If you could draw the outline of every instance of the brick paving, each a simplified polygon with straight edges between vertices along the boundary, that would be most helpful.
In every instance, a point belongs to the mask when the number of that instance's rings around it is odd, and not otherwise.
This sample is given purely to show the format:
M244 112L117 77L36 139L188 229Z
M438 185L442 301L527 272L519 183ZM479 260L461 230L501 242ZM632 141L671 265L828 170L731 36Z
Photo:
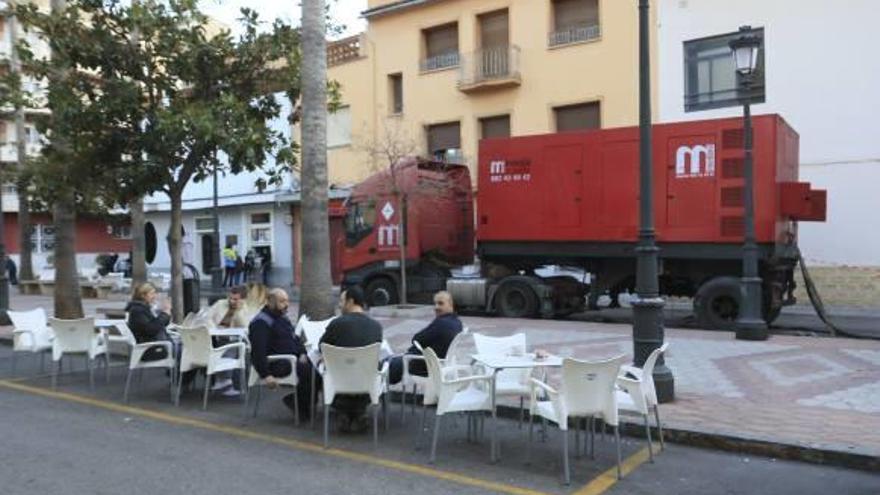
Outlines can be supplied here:
M694 330L667 329L666 338L671 343L666 362L675 375L676 401L660 406L665 426L682 430L830 450L880 456L880 341L775 335L765 342L736 341L731 333ZM632 355L631 326L626 324L471 317L463 317L464 322L474 332L498 335L526 332L530 348L542 348L556 354L586 359L607 357L623 354ZM430 316L409 318L379 318L385 328L385 334L394 349L403 352L414 333L426 325ZM51 313L52 298L15 294L11 305L15 310L43 306ZM84 300L85 312L92 315L99 306L122 306L123 295L114 295L114 301ZM473 353L472 341L466 341L460 352L466 355ZM10 327L0 327L0 339L9 337Z
M660 406L665 425L678 429L829 450L880 456L880 341L786 336L773 336L766 342L736 341L730 333L694 330L667 329L666 338L671 343L666 362L675 375L676 401ZM463 317L471 331L497 335L526 332L530 347L539 347L559 355L590 359L625 354L632 356L631 329L630 325L558 321ZM427 319L381 318L388 338L394 349L404 350L412 334L426 323ZM464 355L472 352L471 343L461 348Z

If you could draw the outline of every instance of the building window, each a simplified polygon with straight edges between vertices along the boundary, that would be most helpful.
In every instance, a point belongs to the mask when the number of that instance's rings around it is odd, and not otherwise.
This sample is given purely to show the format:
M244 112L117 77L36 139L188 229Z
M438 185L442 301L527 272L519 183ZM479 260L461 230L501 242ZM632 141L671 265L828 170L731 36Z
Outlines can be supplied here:
M587 103L555 107L554 112L557 132L571 131L589 129L597 129L601 127L600 106L600 102L592 102Z
M458 33L458 28L457 23L451 23L424 30L423 34L425 58L421 63L420 71L429 71L458 66L459 62Z
M554 25L548 39L550 47L588 41L596 39L601 35L599 16L598 0L553 0L552 5Z
M738 91L741 76L736 72L729 44L730 40L740 33L731 33L684 42L685 89L685 111L698 111L741 104L741 98L746 97ZM762 45L760 49L756 68L752 81L752 88L748 97L752 103L764 103L765 78L764 67L764 29L755 29L753 34L761 39Z
M510 136L510 115L493 116L479 119L480 125L481 139L492 138L501 138Z
M195 230L198 232L213 232L214 228L214 217L196 217L195 220Z
M31 228L31 240L32 252L36 254L48 254L54 252L55 240L55 229L54 225L35 224Z
M456 162L461 161L461 153L460 126L459 122L430 125L427 129L428 151L430 156L439 161Z
M347 146L351 144L352 140L352 132L351 113L349 105L338 108L335 112L327 113L327 144L328 148Z
M121 224L108 224L108 232L112 238L116 239L125 240L129 240L132 238L131 225Z
M249 237L250 247L263 246L271 246L272 242L272 235L271 214L268 212L250 213Z
M396 115L403 113L403 81L401 72L396 74L391 74L388 76L389 90L389 99L391 103L391 113Z

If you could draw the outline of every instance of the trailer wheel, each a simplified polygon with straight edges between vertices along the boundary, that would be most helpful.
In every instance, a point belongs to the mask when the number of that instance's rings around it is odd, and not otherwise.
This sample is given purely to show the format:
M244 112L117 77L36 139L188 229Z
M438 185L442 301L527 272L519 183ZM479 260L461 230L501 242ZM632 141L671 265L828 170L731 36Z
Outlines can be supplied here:
M495 295L496 306L501 316L513 318L531 317L535 315L538 305L537 297L531 287L524 283L520 282L508 282L500 287L496 296Z
M739 278L726 276L712 279L700 286L694 298L693 306L699 324L704 328L724 330L734 330L741 302L740 282Z
M398 297L397 288L394 282L390 278L381 277L375 279L368 283L365 290L367 303L372 307L390 305L398 303Z

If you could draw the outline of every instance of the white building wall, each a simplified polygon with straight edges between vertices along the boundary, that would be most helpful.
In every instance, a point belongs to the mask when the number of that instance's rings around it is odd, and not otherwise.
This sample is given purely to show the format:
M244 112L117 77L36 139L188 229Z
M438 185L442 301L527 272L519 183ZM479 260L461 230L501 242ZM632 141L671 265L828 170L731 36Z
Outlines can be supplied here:
M753 106L753 114L780 113L800 135L800 180L811 182L815 188L828 190L828 218L826 223L804 222L800 223L800 245L805 257L812 262L880 267L880 192L880 144L877 115L880 106L880 58L876 54L876 15L878 3L874 0L843 0L836 2L821 0L781 1L751 0L658 0L659 121L664 122L734 116L741 116L741 108L734 108L684 113L684 41L734 31L742 24L765 28L766 103Z

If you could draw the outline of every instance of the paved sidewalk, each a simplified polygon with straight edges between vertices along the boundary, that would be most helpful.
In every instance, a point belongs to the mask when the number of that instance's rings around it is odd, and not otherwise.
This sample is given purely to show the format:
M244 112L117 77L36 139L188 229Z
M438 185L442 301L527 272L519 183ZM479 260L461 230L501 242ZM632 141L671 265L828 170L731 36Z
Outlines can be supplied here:
M736 341L731 333L693 330L667 329L666 338L671 344L666 361L675 376L676 401L661 406L663 422L671 429L836 452L880 456L880 356L880 341L807 337L775 336L765 342ZM494 318L463 317L472 331L497 335L526 332L530 347L541 347L559 355L583 358L598 358L624 354L632 356L631 325ZM426 319L386 319L381 320L392 345L396 350L404 350L412 334L426 324ZM466 345L462 353L470 354L473 350Z
M880 341L775 335L765 342L736 341L731 333L696 330L667 329L666 336L671 343L666 362L675 376L676 401L660 406L666 428L687 432L791 446L820 451L880 457ZM472 331L497 335L525 332L531 348L539 347L563 356L598 358L623 354L632 355L631 328L629 324L471 317L463 317ZM410 318L380 318L392 347L399 352L405 350L412 335L428 323L430 315ZM20 310L43 305L51 314L52 298L14 295L12 307ZM98 307L124 305L120 294L116 301L84 300L86 314L93 314ZM0 340L9 339L12 327L0 327ZM472 340L461 349L464 354L472 353Z

